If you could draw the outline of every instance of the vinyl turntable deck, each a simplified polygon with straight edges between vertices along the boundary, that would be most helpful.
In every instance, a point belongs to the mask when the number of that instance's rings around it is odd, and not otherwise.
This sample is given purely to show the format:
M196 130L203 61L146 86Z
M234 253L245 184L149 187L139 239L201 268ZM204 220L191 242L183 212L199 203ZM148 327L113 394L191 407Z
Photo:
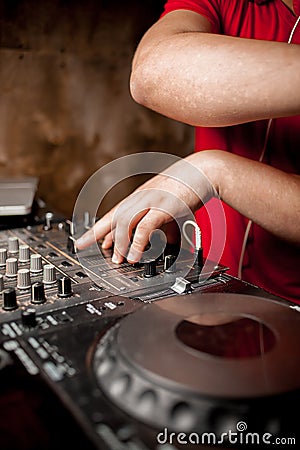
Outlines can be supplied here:
M299 375L300 331L299 308L254 286L232 277L221 267L202 283L193 273L181 295L167 285L168 275L164 275L161 261L157 266L160 279L164 281L149 293L142 277L143 268L125 265L97 273L92 254L88 267L97 274L97 283L86 276L69 244L69 236L65 224L53 224L49 227L40 226L3 232L0 238L3 247L14 251L14 258L18 260L17 238L23 254L27 244L35 262L40 261L40 271L32 276L33 282L45 284L44 296L41 301L23 286L18 286L18 275L6 279L5 268L0 269L6 286L15 293L13 308L0 310L0 374L2 387L10 386L12 392L18 391L24 379L28 379L28 398L35 398L33 386L45 385L45 397L35 414L48 419L43 425L50 435L64 423L64 442L71 446L80 442L81 447L99 450L173 450L179 448L222 448L243 446L241 439L256 439L255 448L271 445L280 438L280 448L297 444L298 423L293 411L299 404L300 379ZM0 439L9 436L11 442L1 446L7 450L34 450L40 447L16 445L16 424L24 421L21 408L4 408L5 424L12 423L10 433L0 433ZM120 274L139 288L124 297L109 293L105 288L109 280L122 280ZM82 443L74 429L74 421L86 438L86 444ZM46 391L59 400L57 406L48 401ZM22 263L25 268L30 272L30 260ZM58 412L62 407L70 420ZM49 411L41 415L42 408ZM54 410L48 410L50 403Z

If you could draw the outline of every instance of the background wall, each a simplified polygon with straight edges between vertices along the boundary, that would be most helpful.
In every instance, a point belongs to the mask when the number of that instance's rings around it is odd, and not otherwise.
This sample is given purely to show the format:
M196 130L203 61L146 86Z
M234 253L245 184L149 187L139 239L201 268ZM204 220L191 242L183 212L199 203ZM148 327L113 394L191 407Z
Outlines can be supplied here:
M87 0L0 0L0 176L34 175L39 177L39 195L53 208L67 217L71 215L77 195L85 181L99 168L119 156L142 151L161 151L183 156L193 150L193 130L189 127L161 116L135 103L129 94L129 79L131 62L136 46L144 32L158 17L163 8L164 1L138 0L121 1Z

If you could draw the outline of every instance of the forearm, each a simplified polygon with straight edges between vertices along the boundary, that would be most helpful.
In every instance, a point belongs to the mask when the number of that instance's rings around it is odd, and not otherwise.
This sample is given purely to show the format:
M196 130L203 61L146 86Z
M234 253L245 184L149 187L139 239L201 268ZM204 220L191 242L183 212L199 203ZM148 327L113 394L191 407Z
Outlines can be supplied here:
M223 151L216 150L196 153L188 157L188 160L202 170L217 190L222 200L239 212L278 237L295 243L300 244L300 177L292 174L288 174L275 168Z
M196 126L223 126L260 119L295 115L300 113L300 46L283 43L246 39L210 34L209 27L203 18L198 20L196 13L182 12L181 16L183 25L176 25L166 16L148 32L137 51L134 59L131 78L131 92L136 101L168 117Z

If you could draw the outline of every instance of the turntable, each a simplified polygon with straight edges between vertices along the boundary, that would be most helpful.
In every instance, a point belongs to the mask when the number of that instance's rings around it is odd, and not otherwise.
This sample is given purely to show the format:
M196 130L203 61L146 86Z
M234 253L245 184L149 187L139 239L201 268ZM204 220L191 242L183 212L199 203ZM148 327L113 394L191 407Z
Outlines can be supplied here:
M92 365L97 382L104 394L116 405L131 416L158 430L164 429L176 433L213 433L219 437L230 430L237 431L237 424L244 424L249 432L276 435L295 434L296 426L292 411L299 401L300 374L299 358L300 354L300 315L289 306L273 300L247 295L220 293L193 294L164 299L154 304L147 305L115 324L96 344Z
M135 267L125 263L118 267L110 266L110 254L99 264L93 254L88 254L81 265L69 244L68 227L63 223L42 225L0 232L3 253L18 255L22 274L31 274L36 289L31 291L19 281L18 273L8 273L3 263L0 270L5 287L0 312L0 401L1 412L0 447L6 450L50 450L63 446L93 450L169 450L180 449L241 447L248 439L257 449L276 443L275 439L280 439L280 448L297 444L298 419L294 412L300 401L300 322L299 307L276 297L259 288L229 275L223 266L214 266L214 271L203 280L185 255L175 273L165 270L164 260L157 260L155 277L147 278L143 265ZM25 428L24 418L36 417L37 422ZM39 270L32 273L30 257L40 264ZM184 282L184 289L174 289L174 279ZM47 437L33 446L42 430ZM185 279L178 277L182 268L187 274ZM84 265L93 276L89 277L84 271ZM29 254L25 262L24 246ZM22 404L16 405L16 397Z

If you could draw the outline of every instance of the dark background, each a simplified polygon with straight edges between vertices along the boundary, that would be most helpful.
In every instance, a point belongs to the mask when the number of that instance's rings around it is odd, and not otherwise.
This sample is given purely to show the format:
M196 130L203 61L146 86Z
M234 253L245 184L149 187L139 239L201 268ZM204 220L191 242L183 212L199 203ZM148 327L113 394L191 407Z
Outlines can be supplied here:
M167 152L182 156L192 151L194 137L192 128L161 116L135 103L130 96L129 81L132 57L139 40L150 25L156 21L163 9L164 1L136 0L122 1L80 0L0 0L0 177L27 175L39 177L39 196L48 204L66 217L71 216L77 195L84 183L96 170L110 161L126 154L144 151ZM111 202L119 199L114 196Z

